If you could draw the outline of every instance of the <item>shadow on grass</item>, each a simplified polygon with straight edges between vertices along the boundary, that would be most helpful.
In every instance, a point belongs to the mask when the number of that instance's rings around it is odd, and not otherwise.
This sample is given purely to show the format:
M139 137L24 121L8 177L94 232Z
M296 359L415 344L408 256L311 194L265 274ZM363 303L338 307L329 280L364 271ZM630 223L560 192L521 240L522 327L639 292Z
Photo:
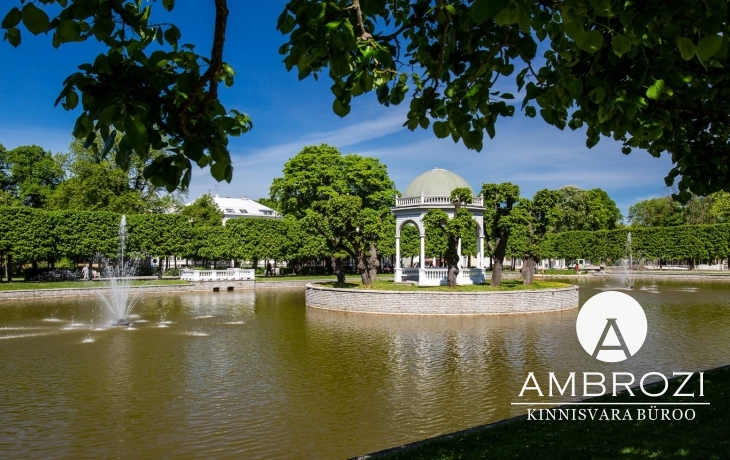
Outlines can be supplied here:
M730 366L704 372L704 397L677 398L672 396L683 378L670 380L669 390L662 397L648 398L636 390L634 398L627 394L594 398L585 402L710 402L709 406L694 406L696 414L693 420L649 420L638 420L632 408L633 420L568 420L532 421L523 416L374 453L360 458L397 459L518 459L529 458L562 459L730 459ZM681 392L699 394L699 378L696 373ZM622 413L631 406L623 406ZM602 406L593 406L601 412Z

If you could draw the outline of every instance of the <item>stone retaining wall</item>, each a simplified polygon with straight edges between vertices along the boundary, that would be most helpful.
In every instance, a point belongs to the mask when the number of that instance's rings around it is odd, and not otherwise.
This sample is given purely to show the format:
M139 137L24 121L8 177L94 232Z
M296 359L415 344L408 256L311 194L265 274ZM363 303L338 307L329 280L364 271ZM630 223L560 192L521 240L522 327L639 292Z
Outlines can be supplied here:
M555 289L478 292L447 292L389 291L329 288L307 285L305 294L306 306L315 308L340 311L366 313L416 315L477 315L500 314L531 313L556 311L579 307L578 286Z
M256 281L255 288L256 289L287 288L304 288L307 284L316 283L318 280L309 280L302 280L280 281ZM327 282L332 280L320 280L322 282Z
M135 291L146 293L184 292L205 291L214 291L216 288L221 291L225 291L232 287L233 290L246 289L253 289L255 284L254 280L243 280L239 281L222 281L200 282L176 285L161 285L131 286ZM90 287L53 289L21 290L0 291L0 301L5 300L23 299L44 298L67 297L96 296L102 295L111 288L106 287Z

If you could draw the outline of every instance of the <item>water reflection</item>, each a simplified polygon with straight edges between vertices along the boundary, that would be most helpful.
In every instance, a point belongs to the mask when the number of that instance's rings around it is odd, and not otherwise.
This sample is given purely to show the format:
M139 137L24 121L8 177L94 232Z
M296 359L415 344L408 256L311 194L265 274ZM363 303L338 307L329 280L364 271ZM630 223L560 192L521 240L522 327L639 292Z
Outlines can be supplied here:
M542 384L548 372L629 371L638 375L648 371L697 370L729 363L730 330L730 284L638 282L631 294L644 306L650 331L641 351L620 365L597 362L585 353L574 334L578 310L541 314L483 317L409 317L332 312L305 308L303 292L296 290L145 296L137 306L134 330L103 327L102 312L95 298L16 303L0 305L0 407L0 457L100 457L343 458L519 414L522 410L509 404L515 400L528 372L535 372ZM610 280L581 280L581 303L594 294L610 287Z

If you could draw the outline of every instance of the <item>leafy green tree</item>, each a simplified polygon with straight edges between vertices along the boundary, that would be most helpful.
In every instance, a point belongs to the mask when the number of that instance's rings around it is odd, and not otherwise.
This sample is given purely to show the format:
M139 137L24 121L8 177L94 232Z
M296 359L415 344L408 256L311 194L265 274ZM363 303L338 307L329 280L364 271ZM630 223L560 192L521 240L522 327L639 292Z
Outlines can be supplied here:
M667 152L675 163L665 180L669 185L679 178L680 199L690 199L690 192L703 195L720 190L730 191L730 172L716 166L730 162L728 95L727 53L730 32L726 2L693 0L677 3L655 1L632 2L565 0L473 0L414 1L352 0L290 0L279 18L278 28L289 40L281 49L287 69L296 68L300 79L328 70L334 96L333 111L343 117L350 112L352 98L373 91L382 105L400 104L412 90L406 124L411 129L432 127L436 136L462 140L467 148L481 150L485 131L493 138L498 117L512 116L516 108L508 102L515 96L500 90L507 85L500 78L513 76L517 87L525 93L521 108L528 117L540 116L556 128L586 129L586 145L591 148L605 135L623 142L623 154L635 148L646 149L653 157Z
M511 219L516 225L513 229L513 238L517 237L520 254L523 262L522 267L522 276L524 284L532 284L536 264L542 257L542 246L544 237L554 225L557 214L556 206L560 199L560 192L551 190L543 189L536 192L532 200L521 198L512 212Z
M472 202L472 191L468 188L457 188L451 192L450 197L455 206L454 217L450 219L446 212L440 209L430 209L422 219L427 229L432 229L431 233L442 233L446 238L447 248L443 256L447 265L447 283L449 287L455 287L459 270L460 255L459 248L460 241L470 232L475 234L476 224L470 212L464 207Z
M66 179L56 189L49 200L48 207L52 209L91 210L109 210L126 214L160 211L166 206L172 205L161 187L156 186L143 177L144 168L163 153L157 151L150 151L150 160L144 161L136 157L129 161L128 169L124 170L115 164L114 158L118 152L116 146L106 153L99 149L85 148L81 141L75 140L70 144L70 151L66 158Z
M24 205L35 208L41 208L45 206L54 190L63 180L63 172L60 159L38 146L21 146L7 152L7 162L9 173L7 180L9 192L17 198Z
M420 232L417 226L411 223L409 223L401 228L400 239L400 252L402 257L407 257L412 258L418 256L420 253Z
M172 214L141 214L128 216L127 223L129 236L126 250L131 253L136 253L140 255L161 258L173 256L184 256L189 250L188 245L192 237L192 227L185 216ZM158 263L158 276L162 276L162 263Z
M604 190L598 188L586 191L574 186L566 186L558 189L559 200L556 206L556 215L554 231L559 232L578 230L593 230L614 229L620 224L623 217L615 203Z
M730 222L730 193L726 192L719 192L715 194L714 201L711 207L710 211L715 221L721 223L725 223Z
M664 227L684 224L684 217L681 204L677 202L670 197L662 197L643 200L633 205L629 208L628 220L632 226L645 227Z
M307 146L284 165L283 177L274 179L269 196L279 203L279 209L284 215L303 221L303 230L315 234L324 239L340 283L344 282L343 257L354 257L364 283L368 284L374 280L377 267L377 247L389 219L389 208L393 202L396 192L394 184L388 176L386 166L376 159L352 154L343 156L336 148L324 144L317 146ZM334 202L343 207L338 209Z
M511 214L515 205L518 201L520 193L519 186L511 183L487 183L482 185L482 193L485 208L484 217L484 228L485 240L493 261L493 269L491 279L491 286L499 286L501 282L502 271L510 236L514 227L515 223L511 218Z
M166 153L156 158L145 170L145 178L171 191L180 186L188 188L193 161L200 167L209 166L214 179L231 181L232 173L227 137L243 134L251 128L251 121L247 115L236 110L227 111L218 99L219 82L231 87L235 73L223 60L223 54L228 13L227 0L215 0L216 13L210 57L199 55L191 44L180 44L181 34L176 25L166 22L151 22L154 3L135 0L112 0L100 2L95 0L45 0L39 1L14 0L15 5L4 16L1 26L5 30L4 39L17 48L21 43L22 29L36 35L43 33L52 36L53 47L92 39L102 44L102 51L92 62L79 65L80 71L69 76L56 102L69 111L81 106L82 112L75 124L73 135L96 150L95 138L101 136L103 153L109 152L118 132L122 134L119 144L120 154L115 156L116 163L126 171L133 154L146 161L152 148ZM174 8L175 0L161 0L161 4L168 12Z
M391 228L387 223L390 218L390 212L388 208L373 209L364 207L360 196L336 195L328 199L315 202L303 220L303 224L323 237L327 243L328 249L336 258L344 256L354 259L356 263L356 268L364 285L371 285L376 279L379 265L378 246L383 240L394 237ZM339 264L337 272L338 282L343 284L346 280Z
M190 204L183 208L181 214L189 219L192 226L201 226L210 227L221 226L223 221L224 215L223 211L216 204L211 195L205 194Z

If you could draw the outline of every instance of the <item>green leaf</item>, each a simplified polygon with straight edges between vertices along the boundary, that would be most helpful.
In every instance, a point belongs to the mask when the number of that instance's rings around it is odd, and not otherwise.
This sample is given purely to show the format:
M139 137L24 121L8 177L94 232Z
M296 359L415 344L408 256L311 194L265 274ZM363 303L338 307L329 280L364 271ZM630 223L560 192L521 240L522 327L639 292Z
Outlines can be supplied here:
M8 41L12 46L17 47L21 42L21 34L18 28L13 27L7 30L3 38Z
M333 110L337 115L341 117L345 117L350 112L351 108L349 105L344 105L337 99L336 98L333 104Z
M81 30L79 24L75 20L71 19L72 20L62 20L56 30L63 40L67 42L74 41L78 39L81 34Z
M9 29L17 26L20 22L22 18L22 12L17 7L13 7L8 13L2 21L1 27L4 29Z
M176 26L172 25L164 33L164 38L173 49L177 49L178 40L180 39L181 35L180 31Z
M435 134L438 138L444 138L448 136L451 132L448 122L444 121L438 121L433 123L433 130Z
M702 61L706 61L710 59L720 48L722 44L722 36L716 35L709 35L702 38L699 42L697 46L697 54Z
M175 2L175 0L162 0L163 7L168 11L170 11L174 8Z
M696 47L692 40L688 38L684 37L677 37L676 42L681 55L682 59L689 60L693 58L696 52Z
M605 89L602 87L597 87L595 88L589 92L589 96L592 102L596 103L594 104L599 104L604 100L605 96Z
M42 10L38 8L32 3L27 3L22 11L22 19L23 23L30 32L36 35L47 31L49 26L49 19L46 13Z
M664 80L656 80L654 84L650 87L648 89L646 93L647 97L654 100L658 99L664 91Z
M536 110L534 106L526 106L524 110L525 110L525 115L531 118L534 118L536 115Z
M619 34L612 37L612 47L613 51L616 55L620 57L631 50L631 41L623 35Z
M78 94L74 91L70 91L67 95L65 101L67 110L71 110L76 108L78 104L79 100Z
M596 53L602 46L603 42L603 37L601 33L595 30L581 35L575 40L577 46L581 49L588 52L592 54Z
M143 123L136 117L128 115L125 118L124 124L125 132L134 146L135 150L142 151L147 139L147 129Z
M211 167L211 173L214 178L219 181L225 180L230 174L228 171L230 170L230 164L223 162L215 162Z
M469 15L478 25L489 19L491 19L501 11L509 6L509 0L476 0L469 8Z

